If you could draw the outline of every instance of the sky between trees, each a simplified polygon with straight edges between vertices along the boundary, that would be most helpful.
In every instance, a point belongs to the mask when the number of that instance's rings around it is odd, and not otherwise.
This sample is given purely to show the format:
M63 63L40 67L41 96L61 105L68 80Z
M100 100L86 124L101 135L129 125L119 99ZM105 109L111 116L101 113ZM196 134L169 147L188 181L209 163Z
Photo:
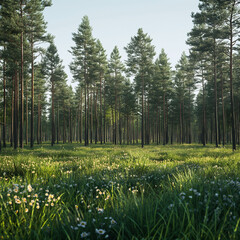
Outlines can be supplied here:
M177 64L183 51L188 52L189 47L184 43L187 39L187 34L193 26L192 22L191 13L198 11L198 0L174 0L170 1L156 0L102 0L104 1L94 0L87 1L71 0L67 1L63 0L52 0L53 5L49 8L46 8L44 12L45 19L48 23L46 30L55 36L55 43L58 49L59 54L65 66L65 70L68 75L68 84L72 83L72 76L68 66L72 60L72 55L68 52L73 44L72 37L72 33L76 32L83 16L86 15L89 17L93 32L94 37L100 39L109 56L115 45L117 45L123 60L126 60L126 53L123 48L129 43L131 37L137 34L137 28L143 28L144 32L148 33L153 40L153 44L156 48L156 52L160 52L163 47L168 55L173 68Z

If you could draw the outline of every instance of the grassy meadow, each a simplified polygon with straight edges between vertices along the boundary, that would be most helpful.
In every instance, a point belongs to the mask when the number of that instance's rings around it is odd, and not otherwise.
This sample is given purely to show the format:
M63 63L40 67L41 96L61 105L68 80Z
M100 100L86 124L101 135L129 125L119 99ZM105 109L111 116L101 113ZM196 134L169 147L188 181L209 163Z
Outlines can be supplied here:
M212 146L203 147L199 145L145 146L143 150L138 146L94 145L87 147L75 143L64 145L60 144L52 147L48 145L36 146L34 150L27 148L16 151L4 148L0 155L0 239L86 239L121 239L125 240L162 239L170 240L191 239L219 239L240 239L240 151L232 152L231 147L217 149Z

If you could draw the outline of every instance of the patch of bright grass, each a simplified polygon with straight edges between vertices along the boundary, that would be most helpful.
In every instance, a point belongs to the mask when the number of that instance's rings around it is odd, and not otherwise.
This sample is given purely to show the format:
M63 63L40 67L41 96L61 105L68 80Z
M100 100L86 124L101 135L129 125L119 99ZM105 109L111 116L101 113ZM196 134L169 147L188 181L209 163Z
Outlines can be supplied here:
M239 227L240 219L240 151L232 152L231 148L216 148L209 146L204 148L198 145L147 146L143 149L139 146L133 146L93 145L85 148L79 144L59 145L52 147L45 145L39 146L33 151L28 148L16 151L9 149L4 149L0 155L0 239L129 239L215 239L240 239L240 231Z

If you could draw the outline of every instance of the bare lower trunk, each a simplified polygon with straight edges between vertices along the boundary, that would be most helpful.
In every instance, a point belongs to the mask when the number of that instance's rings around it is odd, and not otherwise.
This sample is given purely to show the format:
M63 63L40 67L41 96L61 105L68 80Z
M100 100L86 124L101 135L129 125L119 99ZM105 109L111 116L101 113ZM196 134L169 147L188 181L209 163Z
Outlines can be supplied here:
M14 142L14 149L17 149L18 147L18 134L19 128L18 124L19 112L19 91L18 74L16 70L15 69L14 84L14 126L13 130Z
M4 105L3 108L4 106L3 113L3 146L5 149L6 145L6 82L5 69L6 71L5 66L5 60L3 63L3 102L4 100L3 105Z
M30 145L32 149L33 148L34 142L34 60L33 45L33 41L31 44L32 59L31 66L32 70L31 83L31 141Z

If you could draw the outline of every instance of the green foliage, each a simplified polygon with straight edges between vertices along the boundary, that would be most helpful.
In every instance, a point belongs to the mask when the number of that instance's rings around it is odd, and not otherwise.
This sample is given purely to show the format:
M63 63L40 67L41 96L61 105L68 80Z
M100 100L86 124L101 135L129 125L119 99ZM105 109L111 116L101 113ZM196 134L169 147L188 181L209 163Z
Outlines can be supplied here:
M83 16L82 22L79 26L77 33L73 33L73 40L76 46L72 47L72 48L71 52L73 56L73 61L70 66L70 68L73 74L73 76L75 80L80 82L84 81L84 84L88 84L92 81L90 77L92 73L91 68L93 66L94 60L93 62L94 53L95 47L94 49L95 44L94 40L92 36L92 29L90 25L89 20L87 16Z
M138 29L137 35L131 38L131 42L125 48L128 57L126 62L127 68L128 73L135 76L135 78L136 84L138 89L141 89L146 86L148 82L150 79L150 74L152 73L153 69L153 58L155 55L155 47L151 44L152 40L148 35L149 34L144 33L142 29Z

